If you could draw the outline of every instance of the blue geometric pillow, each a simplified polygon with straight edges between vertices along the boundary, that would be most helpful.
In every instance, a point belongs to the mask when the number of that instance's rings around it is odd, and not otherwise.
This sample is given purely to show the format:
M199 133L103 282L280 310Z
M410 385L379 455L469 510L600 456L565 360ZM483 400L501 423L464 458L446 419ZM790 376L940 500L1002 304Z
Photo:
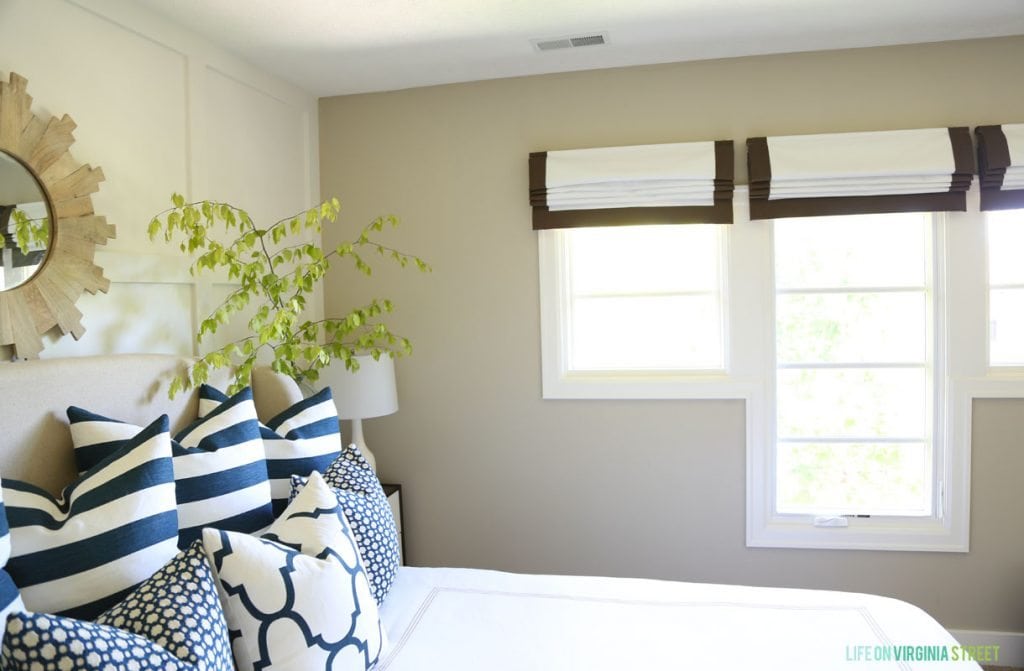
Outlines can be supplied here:
M10 534L4 504L2 498L2 488L0 488L0 622L5 621L9 613L25 609L18 589L9 574L4 569L11 554Z
M314 471L322 472L340 455L341 443L337 412L330 389L326 388L320 392L291 406L264 424L259 424L260 431L266 456L266 463L270 484L274 517L278 516L288 504L290 488L290 476L295 474L307 476ZM199 391L199 417L205 417L230 400L224 393L209 385L202 384Z
M197 540L188 549L178 553L167 565L146 581L123 601L97 618L95 623L110 626L142 636L170 652L174 657L205 671L234 671L230 640L213 573L207 561L201 542Z
M330 487L350 525L369 579L372 593L378 605L383 603L395 579L400 563L400 546L393 512L382 490L379 495ZM306 478L292 476L292 498L306 485Z
M79 671L104 671L130 669L134 671L190 671L197 668L176 658L171 653L143 637L112 627L61 616L20 612L11 615L7 620L0 665L6 671L57 671L65 669Z
M225 615L233 637L235 661L241 671L269 669L301 669L305 671L366 671L378 661L387 640L351 531L337 502L319 474L314 473L304 488L262 538L214 529L203 530L203 546L215 570L223 595Z
M165 414L64 490L60 500L34 485L4 478L3 495L11 536L12 555L6 568L21 591L27 609L89 620L119 601L172 558L177 552L178 524L168 419Z
M251 390L246 390L177 433L172 445L180 530L178 547L184 549L199 537L203 527L209 526L251 533L264 528L273 522L270 487L267 474L265 455ZM117 448L137 427L104 417L76 407L67 410L74 447L76 463L80 471L85 470Z
M338 458L334 460L323 474L324 479L330 486L340 489L368 494L375 494L379 492L382 497L384 496L382 487L375 471L362 454L356 445L351 444L344 448Z

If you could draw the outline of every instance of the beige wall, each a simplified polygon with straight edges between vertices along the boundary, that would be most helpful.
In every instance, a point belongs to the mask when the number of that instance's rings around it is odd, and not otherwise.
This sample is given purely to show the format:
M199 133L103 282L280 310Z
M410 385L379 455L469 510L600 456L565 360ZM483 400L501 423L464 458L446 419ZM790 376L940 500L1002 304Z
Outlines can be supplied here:
M195 353L193 336L199 323L233 287L209 275L193 278L176 246L150 243L145 232L151 216L169 207L172 191L194 199L214 198L246 208L259 221L286 216L318 201L317 104L313 96L259 70L134 3L117 0L1 0L0 11L0 76L6 81L11 70L27 78L34 111L57 116L68 114L78 123L72 153L78 160L102 167L106 178L94 200L96 211L117 227L117 238L98 250L97 259L112 284L108 294L84 295L78 303L86 333L79 342L54 330L45 338L44 358L120 352ZM9 348L0 347L0 359L9 358ZM233 334L245 333L245 323Z
M527 202L527 153L537 150L727 138L738 139L738 165L743 173L742 139L757 135L906 128L1024 121L1024 91L1018 65L1024 61L1024 37L930 45L751 58L533 77L326 99L320 107L321 191L342 197L347 225L355 227L381 211L396 212L406 223L393 241L426 257L436 268L431 276L377 269L373 293L394 298L399 309L392 322L415 342L415 355L398 363L401 411L366 423L368 442L377 454L384 479L404 483L408 553L415 564L486 567L516 571L601 574L864 591L904 598L929 610L948 627L1024 631L1024 543L1018 482L1024 470L1024 406L1011 400L976 403L971 548L969 555L746 549L744 541L744 413L741 401L542 401L540 386L537 245ZM352 274L336 272L326 288L326 311L335 313L369 292L367 283ZM327 243L340 241L338 232L327 232Z

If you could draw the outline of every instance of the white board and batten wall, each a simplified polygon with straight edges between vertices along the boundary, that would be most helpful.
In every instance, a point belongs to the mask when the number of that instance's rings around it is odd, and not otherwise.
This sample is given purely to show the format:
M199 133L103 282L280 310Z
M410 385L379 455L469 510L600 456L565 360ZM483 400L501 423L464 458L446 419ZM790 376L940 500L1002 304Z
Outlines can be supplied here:
M78 123L72 153L79 161L102 167L106 178L94 200L96 211L117 227L117 238L98 250L96 260L112 283L108 294L84 295L78 302L86 332L79 342L56 331L46 337L43 358L125 352L200 353L193 339L199 323L233 287L211 276L192 277L176 245L150 242L145 231L153 215L169 207L172 192L181 192L188 200L215 199L245 208L258 223L275 221L319 202L317 98L224 52L199 36L131 3L117 0L4 0L0 5L0 75L6 80L12 70L27 78L34 109L52 115L68 114ZM244 321L222 335L227 341L245 333ZM312 300L314 317L322 313L322 299Z

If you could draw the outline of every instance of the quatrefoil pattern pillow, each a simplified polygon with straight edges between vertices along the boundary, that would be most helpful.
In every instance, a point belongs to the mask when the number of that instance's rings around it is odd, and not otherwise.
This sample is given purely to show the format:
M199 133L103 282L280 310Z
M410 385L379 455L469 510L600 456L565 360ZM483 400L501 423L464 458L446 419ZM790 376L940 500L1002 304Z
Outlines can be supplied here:
M140 635L167 650L177 658L194 666L197 671L233 671L231 644L213 573L207 561L201 542L197 540L187 549L181 552L119 604L99 616L95 621L99 624L108 625Z
M319 474L312 473L309 483L262 538L222 530L204 529L202 543L216 573L233 642L235 661L240 671L268 669L306 671L364 671L376 663L385 645L385 635L354 538L340 505Z
M331 487L350 525L368 576L374 597L379 606L383 603L395 579L400 563L400 543L392 510L382 490L378 493L367 493ZM296 496L306 483L307 478L292 476L292 497Z

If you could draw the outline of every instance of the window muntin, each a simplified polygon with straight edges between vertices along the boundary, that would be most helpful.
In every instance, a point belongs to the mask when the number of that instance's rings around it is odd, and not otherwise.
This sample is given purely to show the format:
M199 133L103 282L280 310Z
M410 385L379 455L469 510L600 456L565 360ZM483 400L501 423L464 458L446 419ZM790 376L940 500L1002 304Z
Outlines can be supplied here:
M567 363L567 373L610 372L655 372L720 371L725 369L725 352L723 296L723 233L719 225L684 225L675 226L634 226L615 228L569 229L557 232L564 247Z
M1024 210L1007 210L986 213L988 257L989 307L989 366L999 368L1024 366L1024 264L1021 260L1020 252L1024 247Z
M802 514L931 516L932 512L935 401L933 341L935 332L931 270L930 217L921 213L776 220L773 233L776 289L775 452L775 504L777 514Z

